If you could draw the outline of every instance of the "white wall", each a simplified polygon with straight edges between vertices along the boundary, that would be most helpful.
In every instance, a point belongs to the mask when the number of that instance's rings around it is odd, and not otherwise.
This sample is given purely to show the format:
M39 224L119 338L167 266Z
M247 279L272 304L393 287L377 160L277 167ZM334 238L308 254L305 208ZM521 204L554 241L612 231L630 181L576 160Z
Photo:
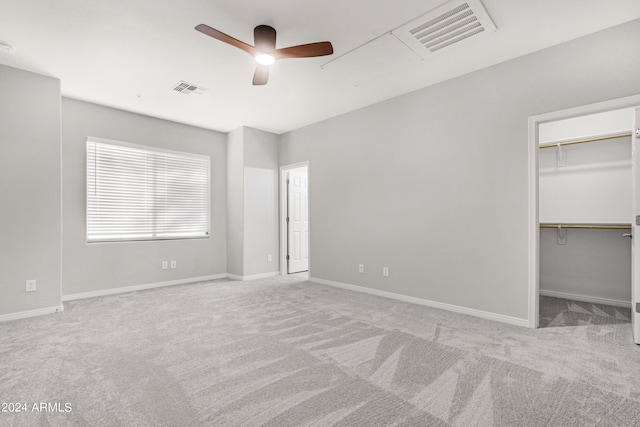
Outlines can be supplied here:
M122 287L202 277L226 273L226 255L227 169L226 138L224 134L66 98L62 98L63 193L63 295L75 294ZM206 155L211 157L211 228L209 239L200 239L105 243L86 243L86 141L87 135L96 137ZM177 260L177 269L161 270L162 260Z
M566 166L558 166L556 158L557 148L540 149L539 203L541 223L631 224L633 216L631 202L631 137L620 138L563 147ZM629 302L631 295L631 240L622 236L627 230L592 230L572 229L566 230L566 244L558 244L558 234L556 230L542 229L540 233L540 289L542 293L556 296L592 300L604 300L610 303ZM539 128L540 136L545 142L582 138L619 132L630 132L633 125L633 108L541 124Z
M631 137L615 139L562 147L565 154L565 167L558 167L556 160L556 148L539 149L539 219L541 223L555 223L559 222L578 223L630 223L632 218L631 183Z
M56 307L60 305L61 184L60 179L60 82L56 79L0 65L0 176L0 315ZM25 293L25 283L26 279L36 279L38 291Z
M640 20L501 64L282 135L280 165L310 160L311 234L311 276L523 319L528 317L528 176L528 116L640 93L640 56L628 53L637 50L636 42L640 37ZM390 278L382 278L382 266L390 266ZM366 264L366 274L358 274L358 263Z

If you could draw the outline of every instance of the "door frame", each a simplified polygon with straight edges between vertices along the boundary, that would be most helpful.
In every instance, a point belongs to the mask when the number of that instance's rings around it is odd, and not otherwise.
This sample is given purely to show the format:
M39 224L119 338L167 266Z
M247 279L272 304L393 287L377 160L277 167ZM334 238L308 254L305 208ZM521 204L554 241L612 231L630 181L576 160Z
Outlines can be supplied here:
M626 108L640 106L640 94L581 106L542 114L529 117L528 124L528 245L528 326L535 329L539 327L539 252L540 248L539 231L539 125L543 123Z
M286 221L287 203L287 189L286 180L288 171L303 167L307 167L307 180L308 190L310 190L310 161L304 161L291 164L280 166L280 240L280 275L288 275L286 255L288 242L287 237L287 225ZM309 247L309 275L311 275L311 233L309 233L309 239L308 243ZM309 193L308 198L308 207L309 225L311 221L310 207L311 196Z

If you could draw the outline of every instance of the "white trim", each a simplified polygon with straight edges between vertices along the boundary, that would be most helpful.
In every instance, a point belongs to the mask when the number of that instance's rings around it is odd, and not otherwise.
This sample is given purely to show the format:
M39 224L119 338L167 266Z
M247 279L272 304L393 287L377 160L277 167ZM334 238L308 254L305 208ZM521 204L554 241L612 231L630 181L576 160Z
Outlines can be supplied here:
M542 114L529 117L528 122L529 127L528 136L528 164L528 198L529 202L528 227L528 300L528 327L537 328L539 324L539 297L540 293L539 284L539 222L538 213L539 209L538 202L538 177L539 173L538 166L539 151L538 132L538 127L540 123L565 119L586 115L626 108L640 106L640 94L621 98Z
M539 300L538 296L539 284L539 210L538 205L539 191L538 187L539 183L539 156L538 133L538 122L533 118L528 118L528 142L528 204L529 208L528 217L528 286L528 327L534 329L539 327Z
M280 166L280 170L287 170L296 169L309 166L309 161L301 161L303 162L299 162L291 164Z
M287 190L286 183L286 175L289 170L305 167L307 168L307 181L308 189L310 189L310 168L309 161L304 161L291 164L280 166L280 240L280 274L283 275L289 274L287 272L286 258L287 238L286 212L287 208L285 195ZM311 197L309 194L308 199L308 205L309 225L311 216L310 201ZM311 233L309 233L309 255L310 255L311 241ZM311 272L311 255L309 257L310 263L309 268L309 272Z
M176 285L192 283L202 281L221 279L229 277L226 273L221 274L173 280L169 281L152 283L137 285L106 289L88 292L65 295L62 296L62 301L64 302L76 300L110 295L137 291L157 288Z
M226 277L230 279L242 281L249 281L278 276L280 275L280 271L276 271L274 272L264 273L246 276L241 276L233 274L227 274Z
M280 274L279 270L274 272L264 273L251 275L247 276L243 276L242 280L244 281L248 281L260 279L273 277L281 275Z
M0 315L0 323L10 321L28 318L51 314L63 311L64 309L63 304L53 307L49 307L40 309Z
M59 130L59 135L60 175L59 179L60 191L60 225L59 258L59 279L58 294L59 306L63 311L62 291L63 293L63 281L64 249L64 178L63 180L64 163L63 146L62 125L60 125ZM59 115L58 122L62 124L62 96L59 96ZM58 91L60 94L61 88L61 84L58 80Z
M620 307L631 308L631 302L604 298L573 294L570 293L542 290L542 288L539 292L541 296L546 296L565 299L584 302L607 305Z
M309 277L310 282L321 284L363 293L389 298L401 301L454 312L517 326L528 327L528 320L479 310L424 299L370 288L361 286L332 281L313 277Z
M126 147L140 150L161 152L170 154L183 155L183 156L201 159L206 159L210 161L211 155L192 152L175 150L163 148L157 146L145 144L134 143L97 137L91 136L87 136L85 143L90 141L102 144L106 144Z

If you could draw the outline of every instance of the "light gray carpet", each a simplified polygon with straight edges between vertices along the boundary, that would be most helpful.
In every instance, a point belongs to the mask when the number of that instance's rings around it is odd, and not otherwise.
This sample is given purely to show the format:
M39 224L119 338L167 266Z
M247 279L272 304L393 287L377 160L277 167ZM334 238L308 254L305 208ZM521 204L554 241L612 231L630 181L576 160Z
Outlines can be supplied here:
M640 424L640 349L632 343L629 323L603 322L531 330L310 283L296 275L252 282L220 281L171 287L66 303L64 313L0 324L0 402L27 402L28 413L0 413L0 425L83 426L323 426L334 425L345 426L628 426ZM33 402L70 403L72 412L30 412Z
M540 327L584 326L593 325L606 325L627 324L629 329L631 326L631 313L630 308L618 307L608 305L583 302L545 296L540 296L540 319L539 323Z

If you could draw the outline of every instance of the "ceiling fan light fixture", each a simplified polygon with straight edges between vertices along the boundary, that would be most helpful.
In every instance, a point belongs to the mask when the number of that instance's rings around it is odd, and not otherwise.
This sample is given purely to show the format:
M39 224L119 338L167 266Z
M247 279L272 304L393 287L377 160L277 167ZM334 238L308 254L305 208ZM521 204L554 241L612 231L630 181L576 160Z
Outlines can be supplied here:
M275 61L275 60L274 56L269 54L264 53L260 53L255 56L256 61L258 64L267 66L272 65Z
M329 41L322 42L310 43L282 48L276 48L276 29L267 25L259 25L254 28L254 40L255 46L248 44L204 24L199 24L194 28L198 31L206 35L242 50L254 57L258 65L254 74L253 85L263 85L267 84L269 75L269 66L273 64L276 59L293 58L311 58L333 54L333 47Z

